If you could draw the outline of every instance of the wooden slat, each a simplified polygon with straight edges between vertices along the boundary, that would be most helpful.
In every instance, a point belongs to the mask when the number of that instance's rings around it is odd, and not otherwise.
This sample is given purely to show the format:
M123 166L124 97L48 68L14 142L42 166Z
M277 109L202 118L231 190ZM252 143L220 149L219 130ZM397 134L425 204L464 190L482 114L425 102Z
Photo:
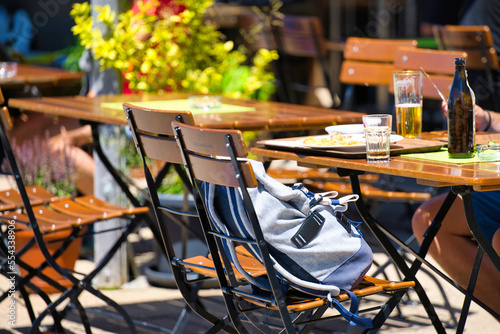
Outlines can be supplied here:
M97 211L108 212L113 212L117 211L124 215L132 215L145 213L149 211L149 207L125 207L114 204L100 199L92 195L87 195L83 196L75 197L74 201L79 204L83 206Z
M392 63L394 60L394 54L399 47L417 47L417 40L405 40L383 39L367 38L351 37L347 39L345 46L344 58L351 60L359 60L375 62L385 62Z
M486 47L490 47L494 45L493 37L491 31L489 27L485 25L470 26L450 25L446 25L440 32L440 37L443 41L448 47L457 48L478 48L478 38L477 34L481 33L484 44Z
M341 82L345 84L364 85L388 85L392 78L392 74L394 71L394 67L392 64L363 62L359 61L345 60L342 64L340 78Z
M84 219L93 219L97 220L114 218L118 217L122 215L121 211L106 210L106 211L90 209L70 200L64 200L62 201L54 202L50 204L50 207L60 212L76 217Z
M396 70L421 70L421 66L429 74L443 74L454 75L455 69L454 62L456 58L467 58L467 53L462 51L453 51L437 50L414 48L398 48L395 53L394 65Z

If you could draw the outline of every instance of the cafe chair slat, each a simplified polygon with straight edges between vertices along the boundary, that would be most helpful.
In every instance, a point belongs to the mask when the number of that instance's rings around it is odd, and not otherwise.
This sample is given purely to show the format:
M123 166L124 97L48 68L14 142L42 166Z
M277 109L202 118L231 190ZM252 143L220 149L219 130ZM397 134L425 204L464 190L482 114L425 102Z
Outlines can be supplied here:
M206 182L221 186L238 187L244 198L249 198L247 188L257 187L257 182L251 165L247 158L247 150L240 131L230 130L205 129L173 121L172 126L176 132L178 145L182 151L185 166L193 187L193 195L210 253L220 255L212 258L213 263L228 312L235 327L241 333L248 333L253 325L265 332L274 331L292 333L312 330L317 321L331 320L331 315L324 316L328 305L326 299L301 292L291 288L286 288L286 296L270 258L267 243L263 238L261 229L256 217L249 213L255 210L249 201L243 201L255 238L244 237L215 229L208 212L207 204L201 194L201 183ZM413 286L415 282L393 282L368 278L359 286L353 289L358 296L375 295L390 295L390 300L377 305L383 309L373 318L375 328L380 328L406 291ZM260 277L268 279L271 291L253 288L248 284L242 284L238 278L241 273L233 270L233 264L228 258L237 259L240 268L246 270L243 265L249 258L254 259L250 253L241 246L246 241L258 247L262 258L261 265L267 274ZM237 256L228 255L229 249L223 245L222 240L228 238L239 244L235 249ZM341 293L337 299L345 302L349 299L348 294ZM300 326L294 323L299 318Z
M0 197L2 201L12 203L17 211L3 212L0 222L2 230L9 229L13 226L16 232L16 262L19 272L16 276L16 288L22 292L34 331L40 331L42 324L59 332L64 332L61 321L67 314L70 308L75 308L86 332L91 332L89 318L79 300L83 291L89 292L113 309L128 325L132 333L136 333L135 324L124 308L92 286L91 281L104 267L127 239L128 235L138 227L144 216L147 208L138 210L136 215L122 214L130 209L112 210L107 209L111 204L103 205L104 209L97 210L84 207L66 197L59 197L38 186L26 186L20 173L7 133L10 125L2 123L10 118L7 108L3 108L0 127L0 140L8 169L16 184L16 188L1 192ZM112 217L125 218L129 222L123 227L117 240L110 243L108 252L88 274L75 273L73 269L82 244L82 238L90 233L89 226ZM31 307L28 292L36 293L47 303L47 307L37 315ZM1 233L0 260L5 262L8 251L4 246L9 234ZM53 319L53 325L48 324L45 320L50 314ZM59 292L52 299L48 293ZM0 273L6 275L2 265Z

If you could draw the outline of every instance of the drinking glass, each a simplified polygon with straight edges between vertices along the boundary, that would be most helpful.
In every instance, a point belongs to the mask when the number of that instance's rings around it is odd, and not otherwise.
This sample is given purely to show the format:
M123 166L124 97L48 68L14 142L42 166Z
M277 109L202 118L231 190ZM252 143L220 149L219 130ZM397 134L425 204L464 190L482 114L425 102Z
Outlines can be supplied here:
M417 138L421 136L422 126L422 101L423 73L420 71L404 71L394 73L394 90L396 113L397 133L402 136L408 138Z
M0 62L0 79L9 79L16 75L17 73L17 63L13 62Z
M367 162L388 162L390 153L390 135L392 127L392 116L384 114L374 114L372 115L367 115L363 116L363 122L366 144Z

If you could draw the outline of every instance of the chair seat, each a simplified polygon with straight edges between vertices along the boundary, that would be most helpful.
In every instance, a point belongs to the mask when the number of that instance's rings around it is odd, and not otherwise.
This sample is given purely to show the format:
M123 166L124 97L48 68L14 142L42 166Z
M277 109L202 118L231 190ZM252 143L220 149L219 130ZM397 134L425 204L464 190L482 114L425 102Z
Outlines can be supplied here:
M357 297L362 297L386 291L404 290L414 287L415 282L411 281L397 281L381 279L365 275L363 279L352 291ZM294 293L290 293L287 297L287 307L290 312L298 312L319 307L326 304L326 298L322 298L303 293L294 289ZM267 274L266 273L264 266L257 260L242 246L235 247L241 266L250 274L255 277ZM183 261L184 266L195 272L202 274L209 277L217 277L212 259L202 256L196 256ZM266 303L255 299L242 296L245 300L261 307L266 307ZM335 299L341 302L349 300L351 296L346 292L341 292ZM235 277L239 280L244 280L243 276L235 270ZM268 305L269 308L277 310L277 307Z
M13 189L7 189L9 190L0 191L0 200L5 203L14 205L14 208L18 208L24 206L22 199L18 191ZM33 205L38 205L44 203L43 199L38 198L29 196L30 202Z
M30 186L26 186L26 189L30 198L36 198L41 200L45 203L47 203L62 200L68 199L72 196L66 195L68 196L59 196L55 195L47 190L43 187L38 185L34 185Z
M416 284L412 281L391 281L374 278L369 276L365 276L358 286L352 289L352 291L358 298L380 293L383 291L388 291L405 290L414 286ZM301 291L289 290L286 300L288 312L299 312L320 307L327 304L327 299L304 294ZM242 296L243 299L261 307L267 307L274 310L278 310L278 307L274 305L269 305L259 300ZM349 300L351 296L346 292L342 292L334 298L340 302L343 302Z

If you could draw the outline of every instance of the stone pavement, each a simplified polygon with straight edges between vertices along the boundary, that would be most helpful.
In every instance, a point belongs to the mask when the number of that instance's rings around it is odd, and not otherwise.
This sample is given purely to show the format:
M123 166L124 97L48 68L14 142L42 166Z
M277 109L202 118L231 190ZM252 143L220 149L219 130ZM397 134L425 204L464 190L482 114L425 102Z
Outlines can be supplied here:
M102 292L123 306L137 323L138 333L153 333L170 332L181 313L184 305L179 293L174 289L151 286L143 275L115 290L106 290ZM411 290L409 294L410 300L401 305L401 314L395 311L380 332L389 333L406 334L433 333L435 329L431 325L422 306L418 303L415 292ZM463 297L456 290L440 280L438 285L427 276L421 272L418 277L429 294L431 301L435 304L440 317L443 321L453 325L453 316L458 318ZM97 334L118 333L129 333L123 320L110 313L108 307L88 293L83 293L81 300L83 306L93 308L89 315L93 332ZM493 317L473 303L467 322L465 333L495 334L500 333L500 324ZM16 323L15 329L8 326L5 320L8 312L8 305L6 301L0 303L0 334L7 333L28 333L30 326L29 318L22 305L23 301L17 298ZM225 313L224 305L218 289L205 289L200 292L209 309L221 316ZM320 324L315 328L314 333L361 333L359 329L346 327L346 321L336 320ZM208 324L195 315L191 315L183 332L188 333L202 333L209 329ZM76 312L72 311L62 324L68 333L85 333ZM154 257L153 253L147 251L140 253L136 253L136 262L140 267L146 265ZM92 267L93 263L87 260L78 260L76 270L85 271ZM43 310L44 304L38 296L32 296L31 300L37 312ZM438 289L442 286L451 305L451 311L445 308L442 296ZM7 283L3 276L0 280L0 290L5 291ZM387 258L382 254L376 254L376 258L381 264ZM447 328L447 333L455 333L454 327ZM149 326L144 326L140 323L149 323Z

